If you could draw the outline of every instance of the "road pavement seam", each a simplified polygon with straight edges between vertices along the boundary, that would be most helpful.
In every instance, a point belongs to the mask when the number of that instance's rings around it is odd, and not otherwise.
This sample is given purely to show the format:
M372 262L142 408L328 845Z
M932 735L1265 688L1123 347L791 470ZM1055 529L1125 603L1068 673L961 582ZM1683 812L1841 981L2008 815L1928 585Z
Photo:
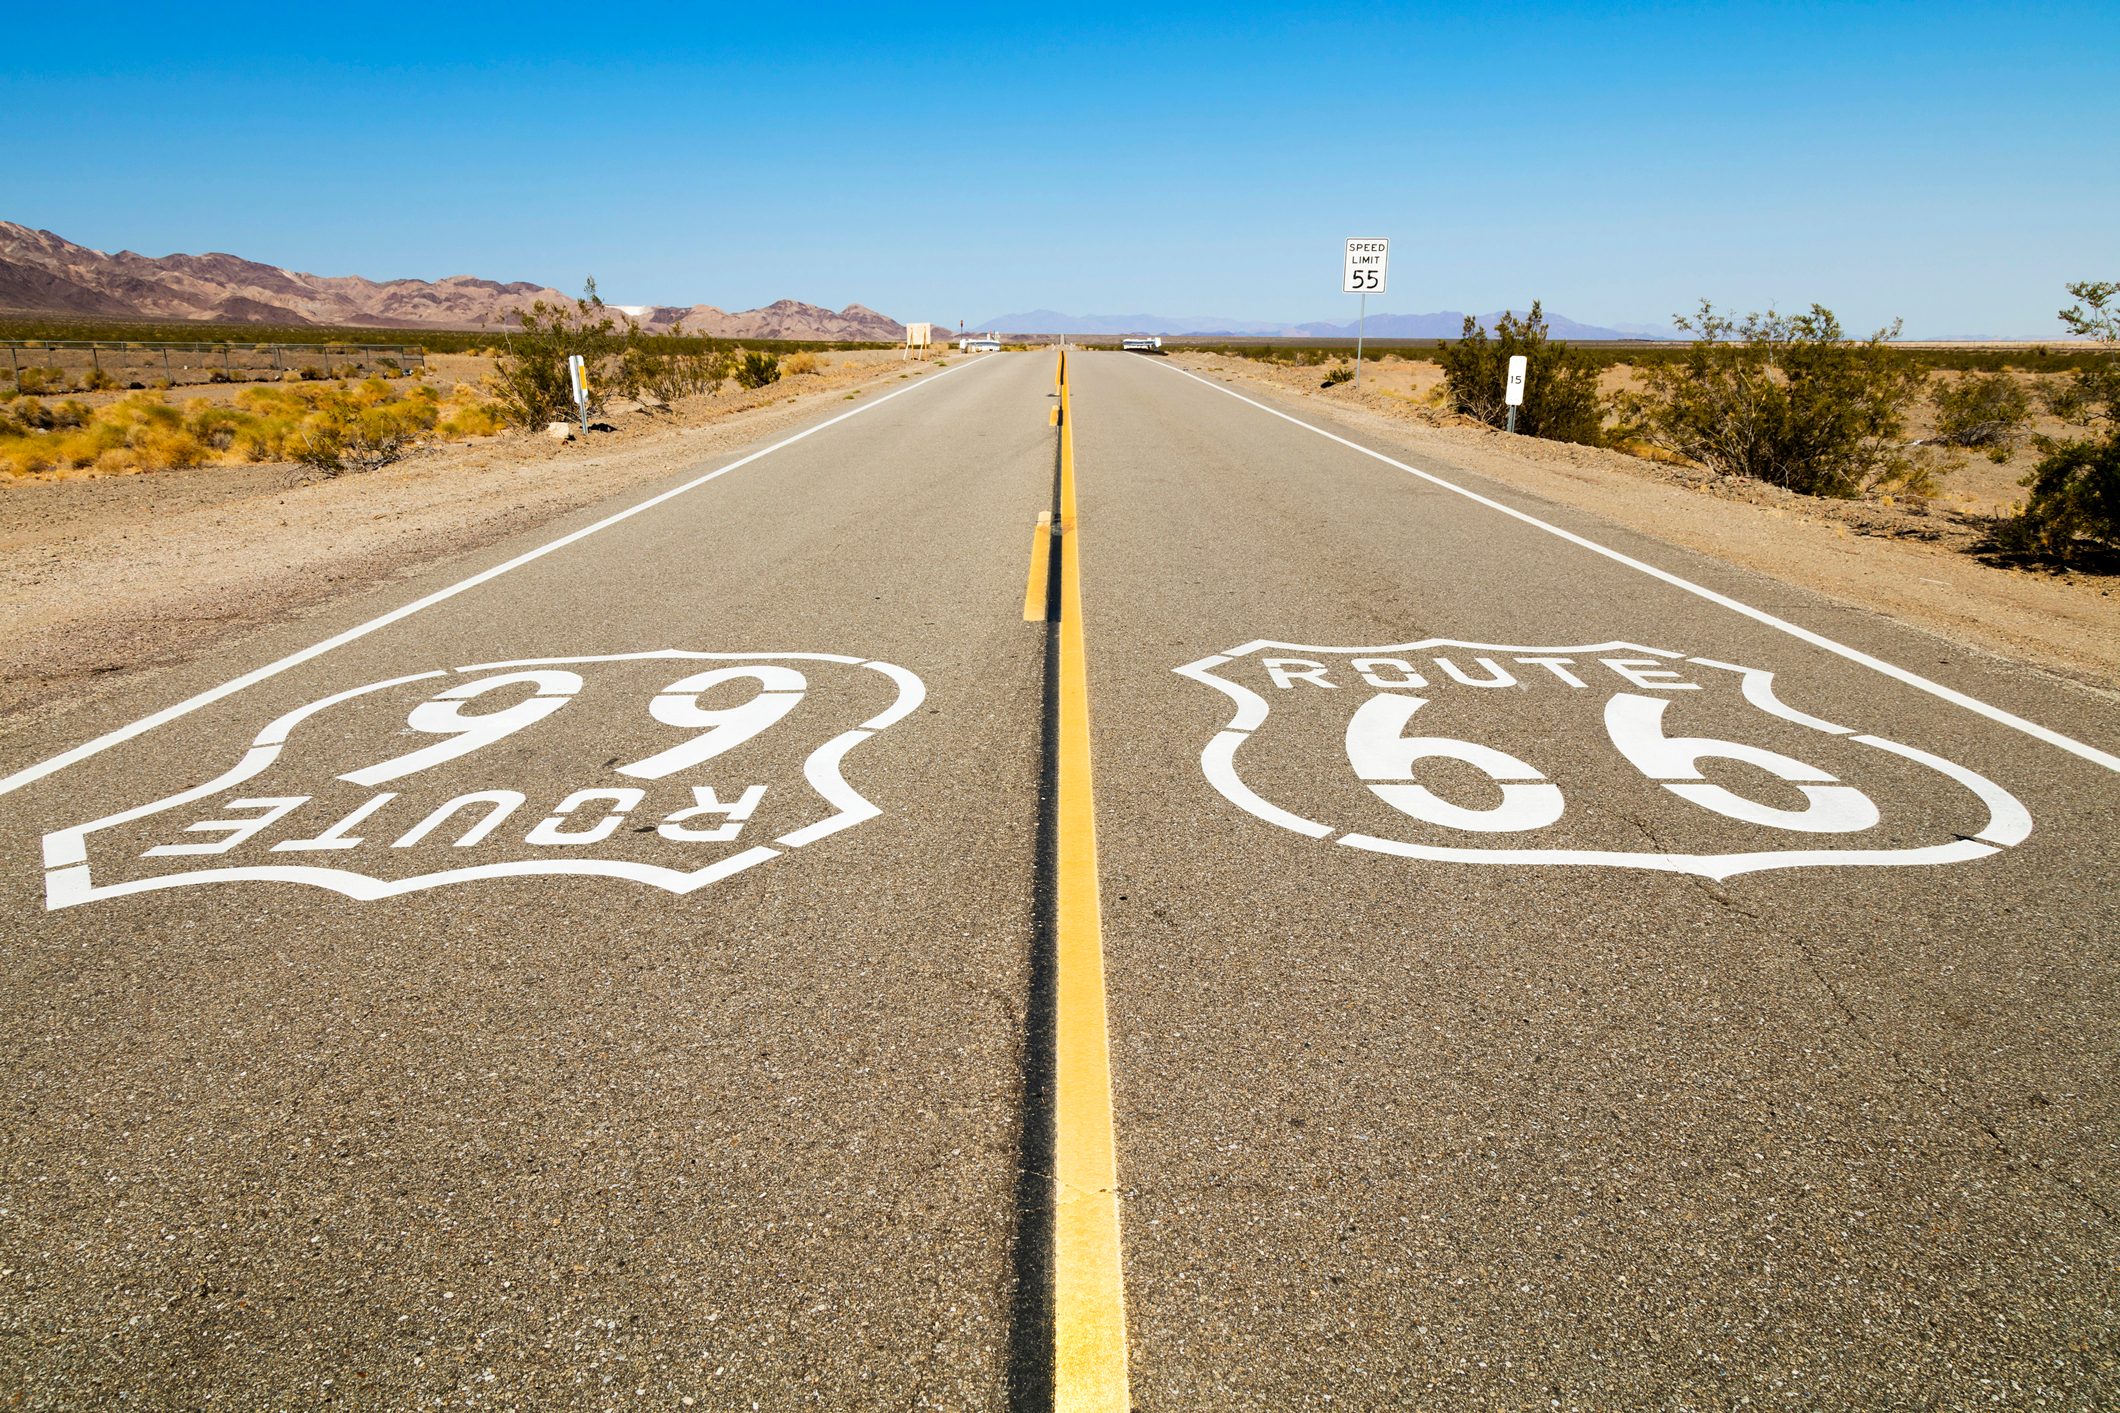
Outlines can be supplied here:
M1054 1407L1062 1413L1127 1413L1130 1404L1099 890L1071 401L1063 351L1060 358L1059 630L1056 757L1057 777L1054 923L1056 978L1053 1222L1054 1240Z
M1172 372L1408 474L1644 574L2058 748L2112 771L2120 772L2120 757L2082 742L1737 600L1401 461L1173 365L1162 364Z
M732 462L391 611L43 761L28 766L0 780L0 797L107 749L144 734L277 675L596 534L849 419L865 414L895 399L975 365L966 362L830 418Z

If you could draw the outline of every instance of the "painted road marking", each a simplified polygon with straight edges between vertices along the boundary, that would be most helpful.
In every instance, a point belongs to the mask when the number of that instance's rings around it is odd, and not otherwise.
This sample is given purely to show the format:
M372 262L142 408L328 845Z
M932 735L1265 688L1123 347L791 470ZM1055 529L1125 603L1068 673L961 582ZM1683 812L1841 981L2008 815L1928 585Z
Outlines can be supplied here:
M1766 612L1415 467L1180 368L1166 364L1170 371L1401 471L1758 622L2113 771L2120 772L2120 757L2099 749Z
M1051 511L1039 512L1031 541L1030 557L1023 611L1024 621L1047 622L1049 596L1048 592L1052 544L1051 529Z
M849 419L866 414L892 400L975 365L960 363L924 380L837 415L723 466L405 605L43 761L24 768L0 780L1 796L277 675L596 534Z
M1943 758L1804 713L1779 699L1772 672L1631 642L1535 646L1429 639L1369 647L1330 647L1259 640L1174 670L1231 698L1236 712L1200 753L1203 774L1222 796L1259 819L1308 837L1402 858L1480 865L1593 866L1695 874L1717 880L1775 868L1940 865L1984 858L2028 838L2033 822L2021 803L1987 778ZM1343 746L1344 774L1319 779L1329 824L1276 806L1238 774L1239 750L1258 781L1286 780L1292 751L1312 760L1321 737ZM1708 779L1701 762L1749 766L1741 792ZM1685 852L1663 846L1668 837L1688 840Z
M1058 664L1057 807L1054 1248L1054 1402L1059 1413L1128 1413L1129 1399L1125 1321L1090 742L1089 705L1070 398L1063 351L1060 355L1060 503L1061 593Z
M919 677L894 664L829 653L719 653L673 650L507 662L412 673L337 692L268 722L228 770L201 785L49 834L43 840L48 910L163 889L240 881L306 884L367 901L486 878L545 875L617 878L683 895L881 815L846 779L841 765L852 750L918 709L926 695ZM637 751L611 757L610 742L650 719L661 728Z

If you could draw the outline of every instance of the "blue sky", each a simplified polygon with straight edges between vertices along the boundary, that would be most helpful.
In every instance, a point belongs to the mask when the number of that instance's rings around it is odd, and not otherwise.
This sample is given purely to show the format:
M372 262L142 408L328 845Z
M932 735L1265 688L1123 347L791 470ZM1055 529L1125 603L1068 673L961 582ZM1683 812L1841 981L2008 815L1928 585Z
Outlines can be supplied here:
M222 251L325 274L519 277L573 289L591 272L609 301L756 305L782 296L952 322L1037 307L1298 321L1352 318L1355 297L1339 293L1339 242L1349 234L1393 237L1391 291L1371 312L1521 306L1533 298L1584 322L1661 323L1704 296L1737 308L1823 303L1865 328L1902 315L1911 334L2048 335L2069 279L2120 278L2120 5L1964 5L1919 5L1231 7L582 6L31 7L10 18L0 89L13 140L0 185L0 214L103 249Z

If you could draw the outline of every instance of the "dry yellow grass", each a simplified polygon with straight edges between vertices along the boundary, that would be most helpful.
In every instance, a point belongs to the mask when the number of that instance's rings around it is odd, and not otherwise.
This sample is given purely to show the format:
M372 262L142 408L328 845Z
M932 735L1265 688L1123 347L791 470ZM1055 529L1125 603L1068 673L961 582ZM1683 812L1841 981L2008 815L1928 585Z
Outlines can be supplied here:
M181 468L208 464L310 459L317 447L412 442L432 435L457 439L493 434L501 424L488 399L462 383L445 396L425 383L401 389L378 378L351 385L312 384L247 387L231 404L198 397L177 406L153 392L134 393L98 407L72 398L54 405L29 396L0 403L0 474L20 475L85 470L108 474Z

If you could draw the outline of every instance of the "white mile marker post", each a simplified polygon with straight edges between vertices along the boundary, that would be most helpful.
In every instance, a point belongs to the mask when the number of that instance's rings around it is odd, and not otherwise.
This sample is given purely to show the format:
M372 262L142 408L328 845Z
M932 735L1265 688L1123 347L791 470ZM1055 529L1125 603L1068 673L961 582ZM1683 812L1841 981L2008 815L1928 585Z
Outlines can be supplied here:
M1505 403L1508 409L1506 430L1512 435L1515 431L1518 407L1523 403L1528 359L1525 355L1514 355L1509 359L1505 385Z
M1361 295L1354 382L1359 386L1364 337L1366 332L1366 297L1369 292L1385 293L1387 288L1388 238L1348 238L1345 243L1345 258L1343 292L1354 292Z
M568 356L568 367L570 386L576 403L584 437L588 431L586 408L589 388L584 357L577 354Z

